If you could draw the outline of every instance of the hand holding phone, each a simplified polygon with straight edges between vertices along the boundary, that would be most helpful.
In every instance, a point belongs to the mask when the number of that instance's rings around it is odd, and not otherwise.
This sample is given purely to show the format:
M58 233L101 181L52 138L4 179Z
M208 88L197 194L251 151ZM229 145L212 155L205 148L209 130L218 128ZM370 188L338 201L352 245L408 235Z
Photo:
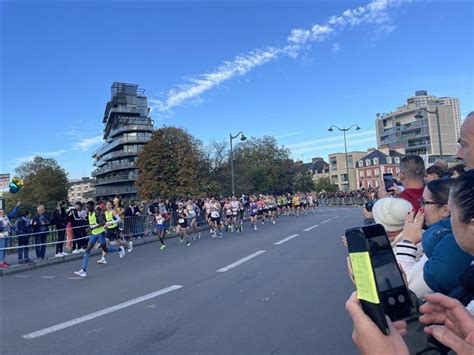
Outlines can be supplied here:
M389 335L389 327L385 315L393 321L404 319L414 314L415 307L404 281L383 225L378 224L364 226L346 230L346 235L351 265L357 290L357 295L364 311L385 335Z
M383 176L383 180L385 188L387 192L391 192L392 190L393 185L394 187L394 183L393 174L391 173L384 173Z

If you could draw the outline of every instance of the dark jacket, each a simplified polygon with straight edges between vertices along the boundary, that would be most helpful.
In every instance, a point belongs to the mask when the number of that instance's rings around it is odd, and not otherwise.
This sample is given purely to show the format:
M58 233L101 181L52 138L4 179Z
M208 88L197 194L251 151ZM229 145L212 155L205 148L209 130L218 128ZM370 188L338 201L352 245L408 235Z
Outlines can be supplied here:
M67 224L68 218L66 211L64 207L61 207L60 210L56 209L53 214L53 221L56 226L57 229L65 229Z
M49 227L51 223L51 221L49 217L45 214L43 215L36 215L34 216L32 221L33 231L35 233L45 232L45 233L49 231Z

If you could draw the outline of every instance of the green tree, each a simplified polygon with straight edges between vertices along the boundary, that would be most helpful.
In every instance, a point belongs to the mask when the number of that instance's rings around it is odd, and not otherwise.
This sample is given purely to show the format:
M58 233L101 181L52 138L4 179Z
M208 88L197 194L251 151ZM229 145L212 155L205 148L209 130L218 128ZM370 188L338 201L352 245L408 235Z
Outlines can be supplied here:
M335 192L339 189L337 185L332 183L329 177L322 177L317 180L317 181L315 185L315 190L318 192Z
M197 196L207 192L209 188L209 165L202 148L202 143L183 129L175 127L163 127L154 132L150 141L144 147L138 158L139 177L136 183L141 198L150 199L159 197L164 198L169 198L187 196Z
M55 159L37 156L31 161L25 162L15 169L16 175L24 180L24 186L18 193L14 194L7 193L5 196L7 204L7 208L12 209L19 199L22 203L22 208L35 212L37 206L41 204L45 206L46 210L50 212L55 208L58 201L63 200L67 200L69 184L66 171L59 165Z
M315 190L315 185L310 172L306 171L308 172L304 172L298 173L295 177L294 184L293 189L294 187L294 192L310 192Z

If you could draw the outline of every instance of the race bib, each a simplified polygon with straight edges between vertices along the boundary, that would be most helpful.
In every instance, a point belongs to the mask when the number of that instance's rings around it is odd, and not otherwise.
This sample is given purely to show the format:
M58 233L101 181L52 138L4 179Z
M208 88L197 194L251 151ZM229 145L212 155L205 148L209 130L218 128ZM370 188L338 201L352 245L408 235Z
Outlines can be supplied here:
M181 224L185 222L186 221L182 218L181 218L177 221Z
M218 218L219 217L219 213L216 211L212 211L211 213L211 217L214 218Z
M165 221L161 218L160 218L158 219L157 220L157 224L162 225L164 222Z

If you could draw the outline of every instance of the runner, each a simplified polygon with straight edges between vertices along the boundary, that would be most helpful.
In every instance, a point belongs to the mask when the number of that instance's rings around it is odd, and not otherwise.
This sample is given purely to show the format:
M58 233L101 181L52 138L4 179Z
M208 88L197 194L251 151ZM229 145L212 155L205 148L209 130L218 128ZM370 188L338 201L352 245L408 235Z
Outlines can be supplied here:
M239 227L237 226L239 211L239 207L240 203L239 202L235 196L232 196L232 198L230 204L231 211L232 215L231 227L231 231L233 231L235 230L239 232L240 224Z
M298 194L295 194L292 199L293 215L294 216L298 217L300 212L300 198Z
M257 203L258 216L262 219L261 220L262 226L265 222L265 213L264 215L265 204L263 200L263 196L261 195L259 195L259 197L256 203Z
M287 196L286 214L287 215L289 216L293 214L292 203L292 197L290 193L288 193Z
M164 250L166 247L166 243L165 245L164 239L166 235L166 214L162 213L159 209L155 214L155 223L156 221L155 228L155 232L157 235L161 244L160 250Z
M300 197L301 201L301 213L303 216L303 214L307 216L307 199L306 194L302 193Z
M243 227L245 210L245 202L242 202L240 199L239 204L239 215L238 228L240 233L244 232L243 231Z
M230 200L225 198L223 208L223 213L225 216L225 230L226 232L230 229L232 233L233 231L233 218Z
M249 212L251 224L251 226L256 232L257 230L257 224L258 210L258 206L256 202L255 201L255 197L253 196L250 197Z
M185 209L184 210L183 205L180 201L178 204L177 214L178 218L178 223L176 226L176 234L181 237L180 238L180 243L182 243L186 240L186 247L188 247L191 245L187 232L188 228L187 217L187 213Z
M125 255L125 251L123 247L118 248L114 247L107 248L106 243L105 236L105 226L111 224L110 222L106 222L104 214L99 208L95 209L94 201L87 202L88 214L88 220L91 231L91 233L83 259L82 269L78 271L74 272L74 274L83 278L87 276L86 272L88 263L90 257L90 253L96 242L99 241L104 252L119 252L120 259Z
M269 195L267 200L268 206L268 215L272 222L272 224L276 224L275 217L276 217L277 209L277 203L275 198L273 195Z
M212 199L211 202L210 222L211 228L211 234L214 239L217 238L217 233L219 230L219 239L222 239L223 235L222 230L222 225L220 215L220 203L214 199Z
M202 234L198 231L197 226L197 218L200 214L200 209L195 202L191 199L189 199L186 206L187 220L188 224L192 231L193 235L192 240L200 239Z

